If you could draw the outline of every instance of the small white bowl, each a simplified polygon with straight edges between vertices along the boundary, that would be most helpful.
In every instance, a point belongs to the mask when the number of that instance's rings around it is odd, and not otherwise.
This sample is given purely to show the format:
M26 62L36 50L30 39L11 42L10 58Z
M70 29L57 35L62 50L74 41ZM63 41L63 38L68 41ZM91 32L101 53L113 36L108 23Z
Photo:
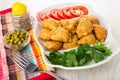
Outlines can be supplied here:
M20 45L10 45L5 43L4 41L7 35L10 34L15 33L13 32L9 32L5 34L3 38L3 40L5 47L13 50L16 51L22 50L24 48L29 44L30 40L30 35L27 31L28 37L28 39Z
M112 53L112 54L102 61L97 63L96 63L92 61L86 64L86 65L75 67L63 67L65 66L51 64L48 60L45 55L49 55L50 52L46 50L44 46L43 45L44 42L38 38L38 36L41 30L41 27L39 23L35 26L34 31L35 40L40 47L41 48L42 56L43 59L46 64L51 67L53 67L69 70L75 70L82 69L86 69L98 66L103 64L111 60L114 56L118 54L120 50L119 51L119 46L118 44L112 35L110 26L106 22L104 19L105 18L103 18L94 12L95 11L91 8L92 7L86 4L80 3L65 3L63 4L56 5L52 6L49 6L41 11L41 12L45 12L55 8L62 8L71 6L80 5L86 6L88 8L89 14L92 14L96 16L99 20L101 25L107 29L107 37L104 43L105 45L111 49ZM60 50L60 52L69 51L67 50Z

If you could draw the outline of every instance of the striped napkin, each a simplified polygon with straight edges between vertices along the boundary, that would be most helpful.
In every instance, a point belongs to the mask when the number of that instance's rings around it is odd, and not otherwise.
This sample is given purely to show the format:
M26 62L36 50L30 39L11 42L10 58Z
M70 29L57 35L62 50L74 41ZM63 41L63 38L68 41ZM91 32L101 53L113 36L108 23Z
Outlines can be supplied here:
M10 53L9 49L5 48L4 47L3 41L2 39L5 34L9 31L10 31L14 30L13 23L12 15L11 12L11 8L7 9L3 11L0 11L0 80L56 80L55 78L48 74L44 73L29 73L25 72L20 68L12 61L8 58L10 57L5 56ZM34 37L33 32L31 29L29 32L31 37L31 41L30 42L26 47L24 50L20 51L21 54L30 61L38 65L40 69L45 70L55 71L54 70L54 69L47 66L46 65L43 61L41 53L40 48L36 43Z

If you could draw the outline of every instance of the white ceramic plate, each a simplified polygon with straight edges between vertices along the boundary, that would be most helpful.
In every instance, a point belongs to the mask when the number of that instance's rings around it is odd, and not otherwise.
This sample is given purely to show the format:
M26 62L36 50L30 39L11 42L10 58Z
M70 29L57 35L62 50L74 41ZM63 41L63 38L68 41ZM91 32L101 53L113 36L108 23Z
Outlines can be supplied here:
M82 69L86 69L98 66L103 64L109 61L116 55L119 53L119 46L115 39L114 38L111 33L111 31L110 27L102 17L96 14L96 13L89 5L81 3L63 3L65 4L53 5L55 6L50 6L42 10L42 12L45 12L55 8L62 8L71 6L80 5L86 6L88 8L89 14L93 14L93 15L97 16L97 17L99 20L101 25L106 28L108 32L107 37L105 43L105 45L109 47L112 51L112 54L102 61L98 63L96 63L92 62L92 61L87 64L83 66L73 67L63 67L65 66L51 64L47 59L45 55L49 55L49 51L46 50L43 45L43 41L38 38L38 36L41 30L41 28L40 24L36 24L34 30L34 32L35 40L40 47L42 52L42 57L44 61L48 66L53 67L64 69L69 70L75 70ZM66 50L62 51L61 49L61 52L68 51Z

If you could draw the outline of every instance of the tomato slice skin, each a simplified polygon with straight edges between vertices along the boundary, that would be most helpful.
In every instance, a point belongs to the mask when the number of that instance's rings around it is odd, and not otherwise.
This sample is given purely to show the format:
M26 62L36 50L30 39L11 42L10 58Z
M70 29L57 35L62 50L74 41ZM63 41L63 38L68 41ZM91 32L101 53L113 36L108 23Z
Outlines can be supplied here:
M83 13L79 10L74 10L72 7L70 10L70 14L74 16L74 17L78 17Z
M38 17L38 21L43 21L43 20L47 19L46 13L39 12L37 16Z
M71 15L75 16L76 17L80 16L81 15L87 15L88 13L88 9L84 6L76 6L72 7L70 11Z
M67 17L67 16L63 14L63 9L61 9L57 12L59 13L57 14L59 18L64 19L68 19L70 17Z
M71 7L68 7L63 9L63 14L69 18L73 18L74 16L70 14L70 11Z
M57 16L59 15L57 15L59 11L59 9L53 9L52 11L51 9L49 16L54 19L56 20L60 20L61 18Z

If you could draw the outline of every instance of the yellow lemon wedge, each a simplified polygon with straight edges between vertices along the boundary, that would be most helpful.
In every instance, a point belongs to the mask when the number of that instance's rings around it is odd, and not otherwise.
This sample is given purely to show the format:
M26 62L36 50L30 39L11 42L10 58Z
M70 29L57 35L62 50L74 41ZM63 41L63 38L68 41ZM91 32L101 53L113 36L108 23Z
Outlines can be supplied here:
M15 2L12 6L12 14L15 15L21 15L26 13L27 11L27 6L24 4L20 2Z

